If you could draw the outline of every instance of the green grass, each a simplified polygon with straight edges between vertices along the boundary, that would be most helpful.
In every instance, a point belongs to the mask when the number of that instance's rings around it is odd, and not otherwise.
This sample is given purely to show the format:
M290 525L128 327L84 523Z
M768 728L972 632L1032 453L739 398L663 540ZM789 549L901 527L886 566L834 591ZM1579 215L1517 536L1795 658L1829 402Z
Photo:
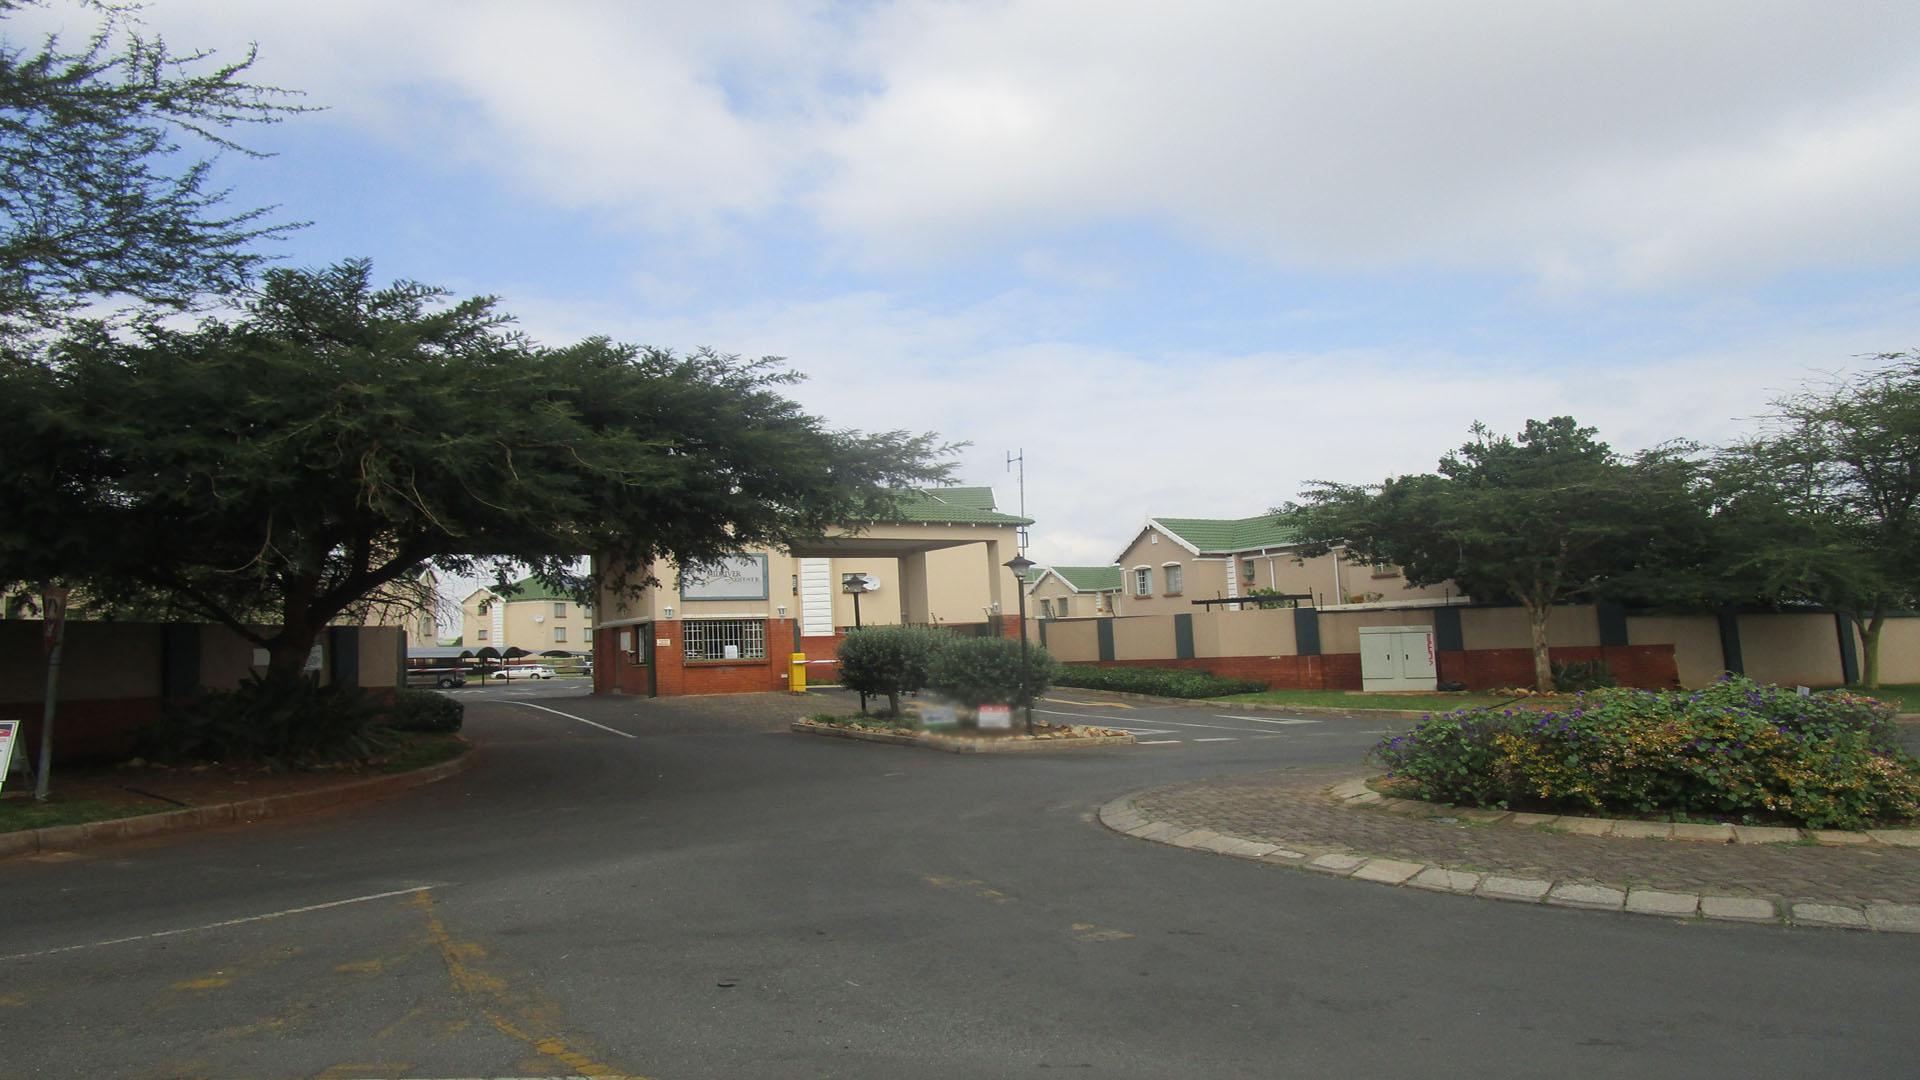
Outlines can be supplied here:
M1345 691L1271 690L1262 692L1207 699L1214 703L1231 703L1238 702L1301 707L1328 708L1358 711L1378 710L1415 711L1450 711L1456 709L1496 705L1511 701L1511 697L1486 693L1382 694Z
M0 832L6 832L81 824L98 821L138 816L177 808L164 805L130 805L89 800L64 800L56 792L44 803L36 802L30 797L0 799Z
M1870 690L1862 686L1848 687L1852 691L1874 697L1880 700L1895 704L1901 713L1920 713L1920 684L1905 684L1901 685L1884 685Z
M402 773L435 765L459 756L469 747L458 735L449 733L401 733L404 743L393 750L374 768L381 773Z

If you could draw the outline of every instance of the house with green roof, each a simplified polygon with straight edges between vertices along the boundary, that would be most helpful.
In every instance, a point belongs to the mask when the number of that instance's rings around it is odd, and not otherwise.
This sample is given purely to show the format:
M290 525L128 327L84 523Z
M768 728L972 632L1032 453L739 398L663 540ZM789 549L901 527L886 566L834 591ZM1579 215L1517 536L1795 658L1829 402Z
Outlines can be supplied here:
M640 568L595 568L604 573L596 645L596 690L628 693L707 693L774 689L784 684L794 652L804 654L816 677L831 669L839 637L857 624L963 625L1011 633L1024 582L1004 565L1018 554L1021 531L1032 519L1000 510L990 486L955 486L902 492L886 513L828 529L823 536L795 542L790 549L749 548L705 567L676 567L666 560Z
M1299 538L1284 514L1270 513L1240 519L1151 516L1115 560L1123 579L1119 614L1144 615L1194 611L1196 599L1236 599L1261 591L1310 596L1315 607L1394 601L1459 599L1458 590L1449 586L1411 587L1397 567L1351 559L1343 549L1304 560L1298 557Z
M461 603L462 647L473 650L489 647L502 651L517 647L533 655L553 651L585 653L592 649L593 609L529 577L498 588L483 587L473 590Z
M1104 616L1114 614L1122 586L1122 575L1119 565L1103 566L1054 566L1035 568L1029 586L1029 611L1044 619Z

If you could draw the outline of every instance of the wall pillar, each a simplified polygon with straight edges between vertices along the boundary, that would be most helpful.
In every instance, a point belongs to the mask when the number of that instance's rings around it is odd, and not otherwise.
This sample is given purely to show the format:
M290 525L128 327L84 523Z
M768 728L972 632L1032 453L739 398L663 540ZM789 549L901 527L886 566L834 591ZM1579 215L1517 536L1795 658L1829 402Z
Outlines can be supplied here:
M904 624L931 624L930 596L927 567L927 553L917 552L899 558L900 619Z
M987 540L984 544L989 587L989 600L994 614L1012 615L1016 613L1015 604L1007 601L1003 587L1003 577L1011 574L1002 564L1000 543L996 540ZM1016 581L1013 588L1021 588L1022 584Z

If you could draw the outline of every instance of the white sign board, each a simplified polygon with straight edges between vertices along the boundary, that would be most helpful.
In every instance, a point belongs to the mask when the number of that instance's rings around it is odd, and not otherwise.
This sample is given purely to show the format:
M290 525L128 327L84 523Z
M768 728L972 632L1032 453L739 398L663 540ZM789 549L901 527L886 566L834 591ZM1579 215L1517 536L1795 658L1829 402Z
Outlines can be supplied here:
M922 705L919 714L919 720L922 727L929 728L950 727L956 725L959 719L958 710L952 705L930 705Z
M765 555L744 555L725 558L714 565L684 569L681 575L681 597L686 600L763 600L768 598L767 561Z
M1012 709L1007 705L981 705L977 711L979 728L983 730L1007 730L1011 728Z
M0 720L0 786L3 786L11 767L11 761L19 725L18 720Z

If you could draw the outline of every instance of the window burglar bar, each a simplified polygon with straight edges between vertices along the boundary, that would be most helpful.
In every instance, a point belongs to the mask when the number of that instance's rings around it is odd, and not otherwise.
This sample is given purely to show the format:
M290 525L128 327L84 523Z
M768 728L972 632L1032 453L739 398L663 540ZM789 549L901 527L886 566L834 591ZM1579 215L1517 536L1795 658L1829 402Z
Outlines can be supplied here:
M766 659L765 626L762 620L720 619L682 620L684 659L691 661L735 659ZM730 645L735 650L731 656L728 652Z

